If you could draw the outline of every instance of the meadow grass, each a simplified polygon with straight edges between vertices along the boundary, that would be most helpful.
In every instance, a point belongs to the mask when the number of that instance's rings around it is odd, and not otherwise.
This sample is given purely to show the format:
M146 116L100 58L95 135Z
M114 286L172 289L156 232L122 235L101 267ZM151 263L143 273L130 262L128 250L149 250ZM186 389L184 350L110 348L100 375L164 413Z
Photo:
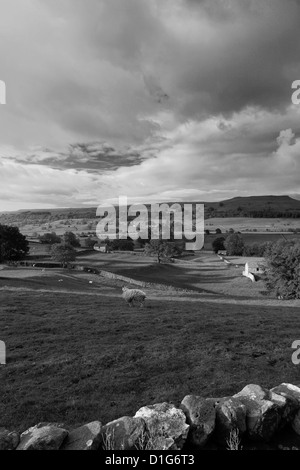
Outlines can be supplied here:
M291 363L292 342L300 337L299 308L281 306L273 307L185 301L150 299L143 309L129 309L119 295L119 291L115 290L116 297L57 292L42 292L38 290L29 292L0 290L0 338L7 346L7 364L0 367L0 408L1 426L22 431L41 421L61 422L71 427L99 419L103 424L125 415L133 415L141 406L167 401L179 404L186 394L194 394L206 397L220 397L236 393L249 383L256 383L270 388L282 382L300 383L299 368Z

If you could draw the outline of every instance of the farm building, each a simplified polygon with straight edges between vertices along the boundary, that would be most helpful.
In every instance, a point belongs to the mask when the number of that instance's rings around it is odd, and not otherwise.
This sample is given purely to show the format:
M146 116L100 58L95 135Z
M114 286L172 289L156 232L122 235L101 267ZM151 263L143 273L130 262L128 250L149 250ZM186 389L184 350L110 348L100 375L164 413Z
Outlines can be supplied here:
M38 238L32 238L26 237L26 241L27 240L29 244L34 244L39 243L37 244L42 244L42 241Z
M245 268L243 272L243 275L249 278L253 281L254 281L258 280L255 278L264 273L264 270L262 266L262 259L256 260L258 259L254 260L250 260L245 263Z
M111 252L111 248L109 247L107 243L100 243L99 245L95 245L94 248L97 251L104 252L102 253L107 253Z

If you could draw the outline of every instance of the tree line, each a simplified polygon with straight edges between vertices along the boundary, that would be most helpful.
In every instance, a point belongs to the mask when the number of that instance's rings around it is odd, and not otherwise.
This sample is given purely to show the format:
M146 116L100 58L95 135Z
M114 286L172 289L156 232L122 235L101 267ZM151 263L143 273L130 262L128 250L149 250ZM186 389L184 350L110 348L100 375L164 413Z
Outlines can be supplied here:
M215 253L217 253L220 251L225 251L230 256L242 256L259 257L263 257L266 250L270 243L271 242L257 243L246 245L243 238L243 237L240 233L236 233L230 232L225 238L224 236L215 238L212 243L212 248Z
M227 255L232 256L250 256L263 257L265 261L264 266L264 279L268 290L275 293L278 298L283 299L300 299L300 242L299 238L294 238L287 240L279 240L275 242L266 242L261 244L245 245L242 235L238 233L231 233L226 238L222 237L216 238L212 243L213 249L215 253L222 250L226 250Z

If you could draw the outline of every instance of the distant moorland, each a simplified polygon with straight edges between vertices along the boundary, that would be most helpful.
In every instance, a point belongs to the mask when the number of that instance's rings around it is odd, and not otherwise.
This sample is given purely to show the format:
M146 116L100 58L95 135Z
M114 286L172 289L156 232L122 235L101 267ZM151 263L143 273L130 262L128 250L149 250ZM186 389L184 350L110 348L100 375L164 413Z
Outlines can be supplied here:
M220 217L224 218L235 217L274 218L300 218L300 201L287 196L252 196L248 197L238 197L218 202L193 202L193 204L204 204L205 208L205 218L216 217ZM0 213L0 224L20 224L24 225L37 223L46 224L57 220L76 219L96 219L96 207L88 207L86 208L63 208L39 210L22 210L14 212L4 212ZM189 202L177 202L182 206ZM147 203L148 211L152 206ZM176 203L170 201L170 205Z

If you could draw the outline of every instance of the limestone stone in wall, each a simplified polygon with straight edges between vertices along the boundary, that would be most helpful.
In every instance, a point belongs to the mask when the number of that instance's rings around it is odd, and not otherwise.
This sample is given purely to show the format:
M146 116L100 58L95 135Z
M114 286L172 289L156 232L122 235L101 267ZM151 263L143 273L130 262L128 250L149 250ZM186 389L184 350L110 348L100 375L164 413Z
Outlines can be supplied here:
M292 427L295 432L300 436L300 409L296 414L292 423Z
M299 386L294 385L287 383L283 383L271 389L270 391L282 395L286 397L291 397L297 400L300 407L300 390Z
M135 415L136 418L142 418L146 421L147 428L152 440L153 449L160 450L178 450L182 449L187 437L190 426L186 422L186 418L184 412L180 409L177 408L172 404L165 402L163 403L151 405L140 408Z
M278 429L287 403L286 399L280 395L273 393L271 398L269 390L263 388L258 385L250 384L243 388L242 391L232 397L238 399L246 406L246 419L247 433L250 439L257 440L261 440L267 442L271 440L271 439Z
M146 444L146 425L144 419L133 417L125 416L108 423L104 426L101 433L102 435L102 440L101 447L105 450L138 450Z
M48 423L40 423L35 426L30 428L26 431L22 433L20 439L20 443L16 450L59 450L64 440L68 436L68 431L64 429L59 425Z
M15 450L17 447L20 441L20 437L19 433L15 432L11 432L3 428L0 428L0 450Z
M69 434L62 444L61 450L98 450L102 439L101 430L102 432L102 425L100 421L95 421L84 425L69 432Z
M182 401L180 407L184 412L186 416L187 422L190 426L188 437L188 441L193 445L201 447L205 445L215 429L215 425L216 413L214 400L210 399L206 399L202 397L193 395L187 395Z
M229 438L232 432L237 432L240 439L246 431L246 406L238 399L232 397L230 398L225 398L219 401L216 405L216 425L215 430L214 437L222 446L226 445Z
M147 283L140 281L124 276L120 275L107 271L102 270L99 272L101 276L111 279L118 280L132 284L143 287L147 287Z
M270 390L285 397L292 403L294 400L294 405L295 411L291 418L292 423L292 427L295 432L300 436L300 387L292 384L287 383L283 383L278 386ZM296 401L296 406L295 404Z

